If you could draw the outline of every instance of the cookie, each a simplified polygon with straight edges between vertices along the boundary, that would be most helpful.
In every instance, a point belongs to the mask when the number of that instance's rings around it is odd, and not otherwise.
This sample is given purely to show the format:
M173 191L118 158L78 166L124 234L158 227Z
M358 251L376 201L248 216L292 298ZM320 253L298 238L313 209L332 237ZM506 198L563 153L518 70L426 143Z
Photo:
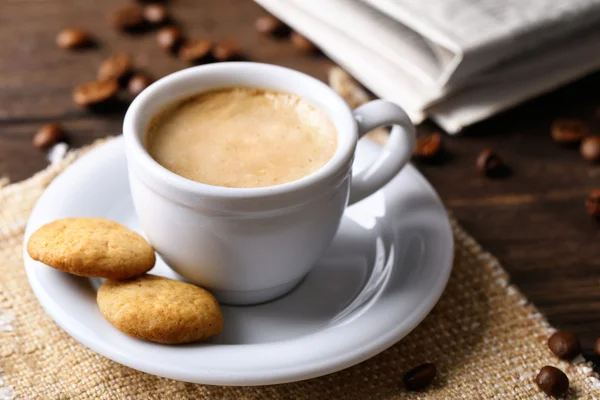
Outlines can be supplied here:
M88 277L98 277L110 279L127 279L144 274L154 266L156 260L154 250L143 237L120 224L109 220L98 218L69 218L55 221L41 227L31 235L27 244L27 251L30 257L56 269L76 275Z
M182 344L203 340L218 334L223 329L223 319L219 305L215 298L206 290L191 284L152 275L147 275L124 281L107 280L100 287L97 294L97 302L102 313L107 320L119 330L126 334L136 338L164 344Z

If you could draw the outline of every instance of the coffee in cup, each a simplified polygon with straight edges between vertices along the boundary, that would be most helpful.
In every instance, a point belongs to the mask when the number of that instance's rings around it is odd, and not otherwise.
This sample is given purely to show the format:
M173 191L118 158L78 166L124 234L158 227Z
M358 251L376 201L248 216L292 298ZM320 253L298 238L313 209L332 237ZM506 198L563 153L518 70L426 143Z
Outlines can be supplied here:
M152 118L146 136L146 147L150 155L162 166L183 177L208 185L239 188L253 188L277 185L297 180L322 168L333 156L337 147L337 132L333 123L325 112L308 101L295 94L248 87L232 87L208 91L183 98L167 105Z

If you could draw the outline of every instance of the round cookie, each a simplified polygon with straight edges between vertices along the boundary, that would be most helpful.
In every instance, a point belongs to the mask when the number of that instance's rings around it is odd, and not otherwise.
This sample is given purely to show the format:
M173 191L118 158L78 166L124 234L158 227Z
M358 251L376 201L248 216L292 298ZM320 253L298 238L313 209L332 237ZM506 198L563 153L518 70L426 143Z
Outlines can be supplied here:
M124 333L137 338L164 344L180 344L194 342L206 339L219 333L223 327L223 319L219 305L215 298L207 291L194 285L187 283L152 275L147 275L125 281L105 281L100 287L97 294L97 302L103 315L111 324Z
M98 277L110 279L127 279L144 274L154 266L156 260L154 250L143 237L120 224L109 220L98 218L68 218L52 222L41 227L31 235L27 244L27 251L30 257L47 265L65 272L86 277Z

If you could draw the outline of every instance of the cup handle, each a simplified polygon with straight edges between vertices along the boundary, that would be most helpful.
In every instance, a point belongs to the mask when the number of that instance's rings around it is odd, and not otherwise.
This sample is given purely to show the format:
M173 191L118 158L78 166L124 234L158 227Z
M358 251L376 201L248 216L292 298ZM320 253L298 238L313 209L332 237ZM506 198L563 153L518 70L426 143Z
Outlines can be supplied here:
M389 139L381 151L380 156L366 169L353 176L349 201L349 205L361 200L377 191L391 180L405 165L411 157L416 141L415 129L409 117L403 109L395 104L384 100L374 100L355 109L353 113L358 125L358 131L359 139L368 132L378 127L393 125Z

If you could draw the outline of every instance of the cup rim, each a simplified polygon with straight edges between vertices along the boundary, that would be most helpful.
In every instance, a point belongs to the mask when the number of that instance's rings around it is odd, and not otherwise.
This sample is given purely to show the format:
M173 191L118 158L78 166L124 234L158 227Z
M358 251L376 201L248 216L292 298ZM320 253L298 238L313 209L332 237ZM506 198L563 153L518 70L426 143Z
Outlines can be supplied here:
M156 181L193 196L216 198L251 199L276 196L303 191L325 180L329 180L340 175L340 171L351 164L358 138L357 123L349 107L344 100L327 85L319 80L303 73L289 68L264 63L248 62L228 62L191 67L171 74L156 81L135 98L129 107L124 118L123 129L127 151L128 162L134 161ZM311 97L316 98L324 94L337 110L341 111L342 116L335 116L326 109L324 110L336 127L338 145L332 158L322 167L316 171L299 179L277 185L252 188L236 188L210 185L185 178L165 168L151 157L144 146L142 139L145 135L138 133L143 120L140 113L158 93L178 82L203 77L209 79L210 75L217 72L242 73L249 70L260 71L266 73L288 74L290 81L302 81L303 85L310 86L314 93ZM349 122L352 129L339 129ZM297 94L294 90L281 89L281 91ZM314 104L311 98L302 97ZM165 101L163 106L171 102ZM233 84L229 86L244 86ZM252 83L246 86L252 87Z

